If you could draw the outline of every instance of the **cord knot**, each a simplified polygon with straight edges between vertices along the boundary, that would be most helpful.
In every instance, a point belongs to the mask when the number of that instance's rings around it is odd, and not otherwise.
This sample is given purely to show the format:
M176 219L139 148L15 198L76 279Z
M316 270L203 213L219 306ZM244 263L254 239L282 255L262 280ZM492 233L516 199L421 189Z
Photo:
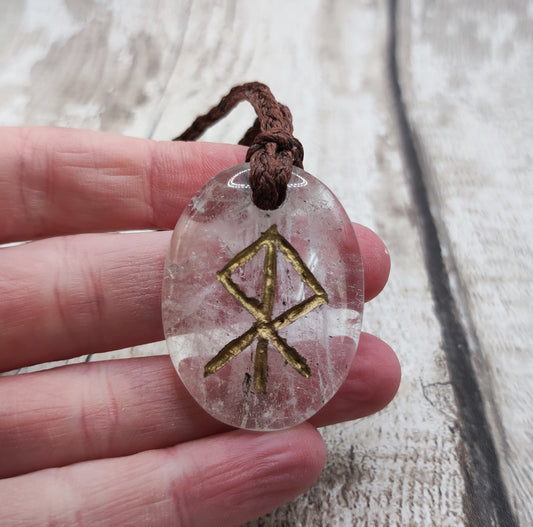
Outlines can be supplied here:
M265 148L268 143L274 143L276 146L275 154L281 154L287 151L291 156L292 160L292 164L300 168L303 168L303 160L304 152L303 147L299 140L296 138L289 132L281 128L278 128L258 133L255 137L247 153L246 159L247 163L258 150Z
M291 177L293 164L302 168L303 148L300 142L289 132L281 128L276 128L257 134L247 153L246 160L251 163L250 183L253 201L256 206L264 210L273 210L279 208L285 199L288 184Z

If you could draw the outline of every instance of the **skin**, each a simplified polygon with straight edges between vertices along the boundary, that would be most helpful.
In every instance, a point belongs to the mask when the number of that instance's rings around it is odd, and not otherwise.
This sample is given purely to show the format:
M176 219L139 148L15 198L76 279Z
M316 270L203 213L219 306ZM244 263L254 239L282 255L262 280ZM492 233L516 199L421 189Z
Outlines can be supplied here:
M308 422L289 430L265 433L233 430L209 417L189 396L166 356L78 364L0 379L0 516L4 525L238 525L270 511L298 496L316 481L324 465L327 451L316 427L367 416L383 408L395 396L400 380L400 367L393 351L376 337L363 333L351 371L337 395ZM207 180L225 168L244 162L245 149L234 145L158 142L87 131L49 128L8 128L0 130L0 243L34 240L22 245L0 248L0 371L145 343L163 339L160 303L160 291L164 259L170 236L170 231L118 234L119 230L172 229L185 205ZM365 264L365 300L370 300L382 290L389 275L390 259L383 243L370 229L354 224Z

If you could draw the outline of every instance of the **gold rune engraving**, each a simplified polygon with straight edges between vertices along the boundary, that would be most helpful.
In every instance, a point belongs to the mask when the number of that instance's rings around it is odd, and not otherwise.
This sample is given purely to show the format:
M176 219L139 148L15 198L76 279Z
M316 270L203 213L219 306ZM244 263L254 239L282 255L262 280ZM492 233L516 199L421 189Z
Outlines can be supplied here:
M204 376L211 375L219 370L246 348L257 338L257 345L254 363L254 388L257 393L266 393L267 375L267 351L269 342L276 348L290 366L303 376L309 379L311 371L304 358L278 334L279 330L289 325L319 306L328 303L328 296L324 289L289 242L277 231L277 226L273 225L255 241L232 258L221 271L217 272L217 277L229 294L239 301L243 307L253 315L256 321L247 331L227 344L205 365ZM315 294L285 311L272 320L272 314L276 288L277 267L276 250L279 250L296 271L302 280ZM255 298L246 296L231 278L232 273L254 257L264 247L265 249L261 302Z

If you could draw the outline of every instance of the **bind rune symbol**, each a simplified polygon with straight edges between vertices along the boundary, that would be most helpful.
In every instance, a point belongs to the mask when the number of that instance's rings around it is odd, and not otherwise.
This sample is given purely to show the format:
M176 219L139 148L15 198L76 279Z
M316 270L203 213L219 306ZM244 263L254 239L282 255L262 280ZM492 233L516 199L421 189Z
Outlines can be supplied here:
M256 393L266 393L267 373L267 350L269 342L276 348L290 366L303 376L309 379L311 371L305 359L277 333L282 329L319 306L328 303L328 296L324 289L289 242L278 233L277 225L273 225L254 242L231 259L221 271L217 272L217 277L229 294L239 301L243 307L253 315L256 321L247 331L227 344L204 367L204 377L215 373L246 348L257 338L258 340L254 363L254 385ZM304 283L308 285L315 295L290 308L272 320L272 314L275 295L277 267L276 250L280 251L285 258L294 268ZM246 296L231 279L231 274L255 256L263 246L265 250L262 290L262 301Z

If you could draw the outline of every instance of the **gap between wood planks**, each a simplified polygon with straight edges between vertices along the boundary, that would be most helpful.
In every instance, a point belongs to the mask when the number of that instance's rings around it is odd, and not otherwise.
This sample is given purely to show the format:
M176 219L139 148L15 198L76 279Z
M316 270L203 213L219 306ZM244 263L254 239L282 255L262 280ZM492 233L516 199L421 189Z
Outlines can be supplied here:
M427 181L418 152L420 146L409 120L404 102L399 78L397 57L398 15L398 0L388 0L388 25L387 64L390 86L401 144L407 170L408 181L417 213L423 246L424 257L437 317L440 325L446 359L458 409L461 435L464 448L459 454L466 492L464 499L465 516L472 527L500 526L513 527L518 525L511 508L501 474L498 456L485 411L482 396L472 363L472 351L469 345L465 328L458 317L459 310L451 289L449 275L447 271L435 219L431 212Z

